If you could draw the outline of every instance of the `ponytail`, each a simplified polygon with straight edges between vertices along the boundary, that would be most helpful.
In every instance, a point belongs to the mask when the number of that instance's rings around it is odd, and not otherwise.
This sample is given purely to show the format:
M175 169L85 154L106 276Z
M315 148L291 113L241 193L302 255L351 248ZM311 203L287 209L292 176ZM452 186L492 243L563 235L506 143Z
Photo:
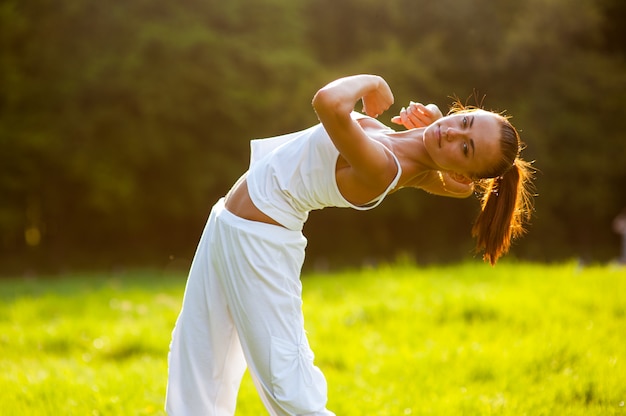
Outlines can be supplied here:
M533 172L530 163L517 158L512 166L503 175L493 178L478 180L478 191L482 192L481 203L481 210L472 228L472 236L476 238L476 248L478 252L484 251L483 259L494 266L500 256L509 251L512 240L524 234L524 225L528 221L532 207L532 196L530 190L530 181Z

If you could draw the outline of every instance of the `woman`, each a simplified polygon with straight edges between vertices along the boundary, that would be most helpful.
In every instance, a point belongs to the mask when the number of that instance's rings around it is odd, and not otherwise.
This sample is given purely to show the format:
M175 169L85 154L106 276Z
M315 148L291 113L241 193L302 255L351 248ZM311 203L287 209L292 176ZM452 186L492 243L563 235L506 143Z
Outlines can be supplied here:
M169 359L169 375L166 407L170 415L233 415L240 381L247 365L264 405L272 415L333 415L326 408L327 394L325 378L315 365L303 324L300 275L306 242L301 230L310 210L332 206L370 209L378 205L386 195L404 187L419 188L431 193L454 197L468 197L476 190L483 193L481 212L473 228L478 247L492 264L508 249L511 239L522 232L522 223L528 212L529 165L519 158L520 143L518 134L503 116L482 110L454 108L452 114L442 118L437 109L413 103L392 120L410 129L398 133L374 119L393 104L392 92L383 78L371 75L358 75L337 80L318 91L312 102L321 123L303 131L270 139L253 141L250 169L213 208L192 263L181 312L174 330ZM352 111L359 100L363 100L365 116Z

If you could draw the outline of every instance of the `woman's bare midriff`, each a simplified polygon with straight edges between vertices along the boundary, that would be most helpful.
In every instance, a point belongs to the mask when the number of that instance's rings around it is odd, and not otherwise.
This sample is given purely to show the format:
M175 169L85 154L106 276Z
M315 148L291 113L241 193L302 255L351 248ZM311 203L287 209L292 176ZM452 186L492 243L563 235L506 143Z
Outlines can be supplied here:
M250 197L248 191L247 182L244 178L237 183L230 191L225 198L225 206L228 211L237 216L244 219L280 226L283 226L262 212L255 206Z

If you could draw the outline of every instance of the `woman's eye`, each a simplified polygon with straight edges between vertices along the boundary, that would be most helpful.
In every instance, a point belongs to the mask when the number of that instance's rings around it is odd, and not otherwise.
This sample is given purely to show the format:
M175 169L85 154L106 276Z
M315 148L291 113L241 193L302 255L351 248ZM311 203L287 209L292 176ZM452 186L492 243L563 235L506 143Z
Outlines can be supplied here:
M463 153L466 157L468 154L468 147L467 143L464 142L463 145Z
M463 127L466 127L467 125L467 117L463 117L462 122Z

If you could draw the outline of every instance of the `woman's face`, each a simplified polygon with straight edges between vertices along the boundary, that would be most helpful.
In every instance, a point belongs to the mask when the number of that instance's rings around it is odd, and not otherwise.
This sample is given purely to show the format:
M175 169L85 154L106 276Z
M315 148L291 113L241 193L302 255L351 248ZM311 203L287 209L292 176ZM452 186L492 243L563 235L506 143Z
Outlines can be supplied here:
M481 172L486 172L500 160L501 156L500 141L502 122L499 115L482 110L477 110L466 113L458 113L441 118L425 129L423 139L425 147L433 161L437 164L440 170L455 172L470 177Z

